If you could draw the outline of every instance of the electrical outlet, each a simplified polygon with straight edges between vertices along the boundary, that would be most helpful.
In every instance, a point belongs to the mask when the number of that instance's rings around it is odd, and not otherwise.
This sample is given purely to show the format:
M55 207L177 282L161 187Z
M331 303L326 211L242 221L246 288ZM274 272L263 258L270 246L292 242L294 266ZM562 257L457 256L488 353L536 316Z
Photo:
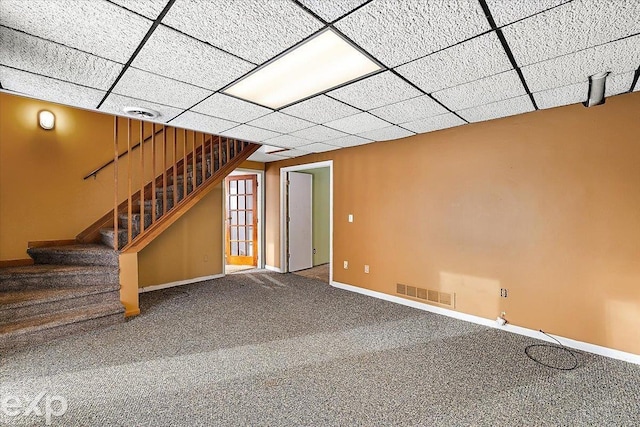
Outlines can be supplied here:
M499 295L503 298L507 298L508 296L508 289L504 288L501 288L501 295Z
M313 251L314 256L317 252L317 250L315 247L313 250Z
M345 268L343 269L348 269L348 261L344 261L343 267Z
M354 222L354 218L353 214L349 214L348 217L348 222L352 223Z
M364 273L369 273L369 265L364 265Z

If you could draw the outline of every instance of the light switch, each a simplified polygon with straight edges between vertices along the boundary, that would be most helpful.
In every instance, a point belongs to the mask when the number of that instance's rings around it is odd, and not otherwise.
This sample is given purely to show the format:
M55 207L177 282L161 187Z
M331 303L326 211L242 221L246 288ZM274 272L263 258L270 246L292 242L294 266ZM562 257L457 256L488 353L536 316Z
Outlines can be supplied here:
M369 265L364 265L364 273L369 273Z
M348 261L344 261L344 265L343 263L344 269L348 269Z
M353 221L353 214L349 214L348 217L348 222L352 223Z

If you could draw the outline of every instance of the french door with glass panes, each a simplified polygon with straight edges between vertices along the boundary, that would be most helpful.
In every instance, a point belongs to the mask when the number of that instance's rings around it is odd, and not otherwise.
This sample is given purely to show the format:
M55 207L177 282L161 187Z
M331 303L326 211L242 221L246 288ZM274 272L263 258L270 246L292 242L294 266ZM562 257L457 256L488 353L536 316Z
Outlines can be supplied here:
M227 202L227 219L225 245L226 263L232 265L248 265L257 266L257 182L256 175L233 175L226 178Z

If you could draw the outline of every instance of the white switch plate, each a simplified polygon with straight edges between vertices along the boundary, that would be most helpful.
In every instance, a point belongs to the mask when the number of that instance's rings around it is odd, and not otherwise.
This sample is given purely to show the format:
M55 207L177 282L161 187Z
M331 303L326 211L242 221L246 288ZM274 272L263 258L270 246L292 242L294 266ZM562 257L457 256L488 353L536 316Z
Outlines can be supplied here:
M348 261L344 261L344 269L348 269Z
M348 222L352 223L353 221L353 214L349 214L348 217Z
M369 265L365 265L364 267L364 271L365 273L369 273Z

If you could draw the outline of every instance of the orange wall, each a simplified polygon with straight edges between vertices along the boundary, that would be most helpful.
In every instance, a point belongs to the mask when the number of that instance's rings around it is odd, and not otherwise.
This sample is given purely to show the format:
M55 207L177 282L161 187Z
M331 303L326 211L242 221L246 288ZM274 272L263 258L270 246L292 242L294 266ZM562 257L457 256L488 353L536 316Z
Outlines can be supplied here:
M268 164L266 170L266 264L280 266L279 211L279 167L333 159L334 165L334 281L394 295L396 283L456 292L456 310L493 319L505 310L510 323L633 353L640 354L640 103L640 92L609 98L605 105L587 109L579 104L459 127L388 142L378 143ZM500 299L500 288L508 288L509 297ZM363 264L370 264L370 274L363 273ZM347 214L354 214L354 223L347 223ZM342 269L343 260L349 260L350 269Z

